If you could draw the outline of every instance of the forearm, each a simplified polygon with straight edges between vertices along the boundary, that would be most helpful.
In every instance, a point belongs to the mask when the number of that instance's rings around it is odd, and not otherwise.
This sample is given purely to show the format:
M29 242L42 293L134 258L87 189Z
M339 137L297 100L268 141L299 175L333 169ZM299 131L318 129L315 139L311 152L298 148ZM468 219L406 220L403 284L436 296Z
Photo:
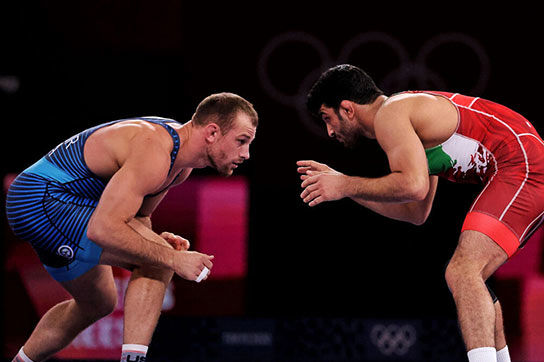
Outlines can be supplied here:
M392 219L408 222L418 225L420 225L424 223L429 215L436 192L438 180L436 176L431 176L429 179L429 189L427 194L423 200L402 203L370 201L359 197L351 197L354 201L367 208L377 213Z
M106 250L116 254L122 259L126 260L135 265L151 265L171 269L173 268L173 256L174 250L157 234L137 219L132 219L127 222L103 222L95 221L91 220L88 231L88 237Z
M422 219L424 220L426 215L422 215L422 210L418 206L418 202L400 203L382 202L370 201L355 197L350 198L361 205L383 216L400 221L413 223L416 224L420 224Z
M427 180L416 179L408 177L399 173L391 173L387 175L379 178L370 178L347 176L344 185L344 196L362 201L384 203L382 202L393 203L403 203L422 200L430 189ZM376 205L373 206L380 208Z

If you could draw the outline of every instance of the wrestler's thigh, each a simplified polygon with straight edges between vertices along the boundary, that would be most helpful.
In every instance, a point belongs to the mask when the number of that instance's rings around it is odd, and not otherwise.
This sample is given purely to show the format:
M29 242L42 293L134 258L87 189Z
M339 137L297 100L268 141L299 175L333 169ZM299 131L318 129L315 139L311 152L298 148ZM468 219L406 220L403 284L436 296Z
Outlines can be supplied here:
M63 287L71 294L75 301L82 305L86 305L92 307L104 306L110 308L114 308L117 302L117 292L111 267L104 265L96 265L82 275L72 280L68 281L60 282Z
M499 267L508 259L506 252L489 237L483 233L473 230L466 230L461 233L457 247L451 260L449 265L461 265L472 270L480 274L484 280L488 279L495 271Z

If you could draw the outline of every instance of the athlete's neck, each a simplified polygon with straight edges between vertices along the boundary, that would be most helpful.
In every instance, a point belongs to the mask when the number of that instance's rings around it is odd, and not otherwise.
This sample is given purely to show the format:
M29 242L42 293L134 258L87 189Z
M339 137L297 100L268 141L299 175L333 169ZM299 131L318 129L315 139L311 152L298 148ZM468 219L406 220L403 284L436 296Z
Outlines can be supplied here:
M372 139L375 139L374 123L376 114L383 104L389 97L382 95L376 98L373 102L369 104L359 105L356 109L356 114L358 122L360 123L364 130L365 136Z
M180 138L180 151L179 151L175 161L175 167L179 169L186 168L203 168L207 166L207 158L202 154L205 149L205 144L202 140L200 133L194 125L192 121L188 121L181 127L176 130Z

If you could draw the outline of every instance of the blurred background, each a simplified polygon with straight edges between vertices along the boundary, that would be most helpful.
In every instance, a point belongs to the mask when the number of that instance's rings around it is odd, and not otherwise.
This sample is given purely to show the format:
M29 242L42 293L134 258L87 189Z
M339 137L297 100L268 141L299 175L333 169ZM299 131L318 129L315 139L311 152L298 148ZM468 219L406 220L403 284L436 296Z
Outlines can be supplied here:
M430 3L351 2L202 2L169 0L59 1L3 2L0 6L0 91L3 197L12 178L68 137L96 124L120 118L151 115L173 118L183 123L190 119L198 103L211 92L234 91L254 104L261 118L249 161L227 180L208 170L196 170L188 182L171 191L153 218L156 231L169 230L191 239L194 249L216 255L214 275L200 286L175 277L165 301L164 310L148 356L150 361L463 361L466 355L456 322L456 312L444 279L444 269L454 250L464 216L482 186L452 184L441 180L431 216L422 227L386 219L347 200L308 207L301 202L296 160L313 158L347 174L375 177L388 173L387 159L372 140L352 152L327 139L324 128L310 120L304 108L306 92L324 69L343 62L363 67L387 94L410 89L445 90L491 99L522 113L543 134L540 106L541 57L538 48L542 31L536 12L518 3L503 8L474 3L465 6ZM503 304L508 344L516 361L543 361L544 332L544 235L539 231L519 254L501 268L490 283ZM31 247L14 237L2 216L3 357L9 361L24 342L41 315L66 295L43 270ZM83 333L58 359L118 360L122 326L122 305L109 317ZM121 297L128 273L115 270Z

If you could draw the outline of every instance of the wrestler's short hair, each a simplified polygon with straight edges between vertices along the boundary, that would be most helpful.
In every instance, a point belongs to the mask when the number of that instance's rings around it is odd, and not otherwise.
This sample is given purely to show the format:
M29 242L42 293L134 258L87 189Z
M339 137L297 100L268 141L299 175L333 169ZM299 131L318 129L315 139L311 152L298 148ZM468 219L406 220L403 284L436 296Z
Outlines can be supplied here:
M240 96L232 93L224 92L211 95L202 100L197 107L192 119L193 123L197 126L203 126L212 122L216 123L220 127L223 134L227 133L233 126L233 122L238 113L242 112L249 116L253 125L257 128L258 122L258 115L252 104Z
M343 100L349 100L359 104L367 104L371 103L384 93L378 88L371 77L361 69L355 66L347 64L341 64L333 67L324 72L309 91L307 98L307 108L313 116L320 117L319 112L322 105L332 108L338 112L340 104Z

